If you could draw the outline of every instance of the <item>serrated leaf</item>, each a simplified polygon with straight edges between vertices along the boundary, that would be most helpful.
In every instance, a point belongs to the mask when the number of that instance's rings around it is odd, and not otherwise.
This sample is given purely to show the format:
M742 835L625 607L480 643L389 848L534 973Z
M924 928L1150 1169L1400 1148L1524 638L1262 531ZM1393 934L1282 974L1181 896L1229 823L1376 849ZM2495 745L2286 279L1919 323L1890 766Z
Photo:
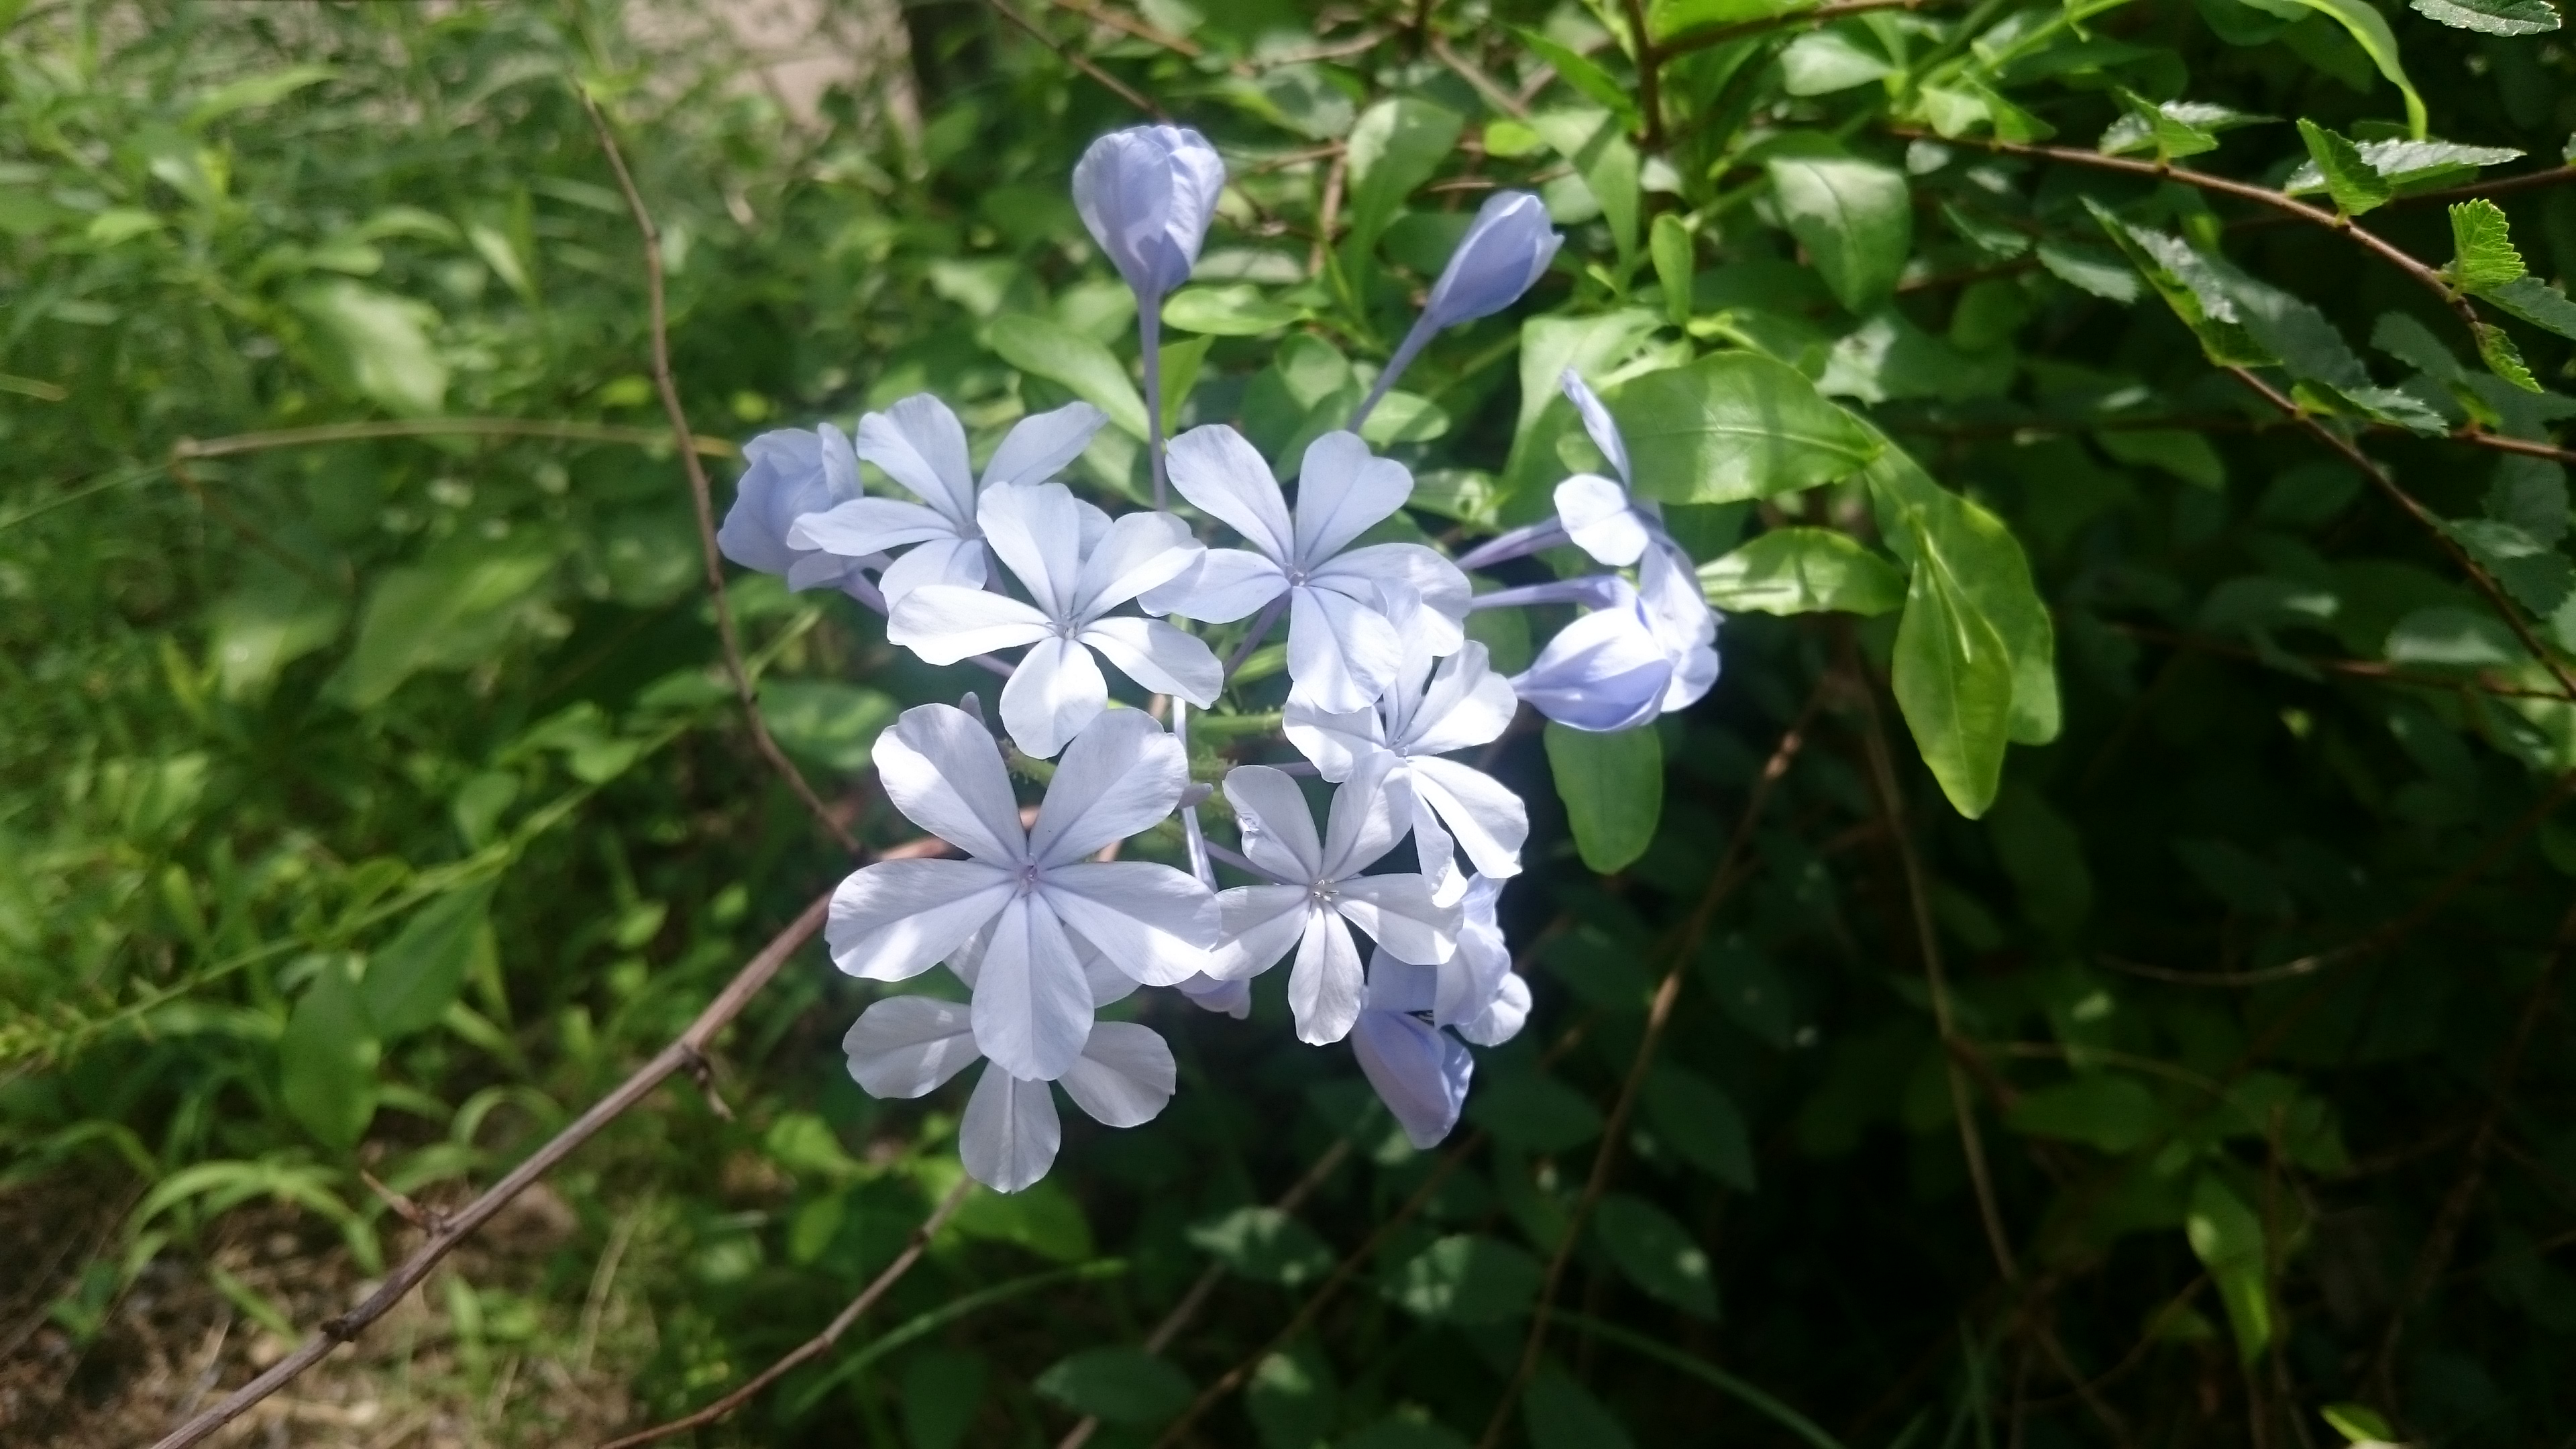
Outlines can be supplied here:
M2526 266L2511 238L2509 222L2504 212L2490 200L2477 198L2449 207L2455 254L2448 270L2451 280L2464 291L2479 292L2511 282L2526 275Z
M1605 876L1621 870L1644 854L1659 822L1663 793L1661 737L1651 725L1614 732L1583 731L1552 722L1545 729L1545 744L1552 774L1585 867Z
M2563 337L2576 339L2576 302L2572 302L2561 292L2536 276L2526 275L2480 293L2484 298L2515 317Z
M2131 225L2088 197L2084 201L2113 243L2200 342L2206 357L2219 366L2269 366L2279 360L2248 333L2220 277L2180 238Z
M1868 616L1892 611L1903 603L1905 587L1902 573L1847 534L1820 528L1794 527L1771 530L1728 554L1700 566L1697 573L1706 599L1720 609L1785 615L1838 610Z
M2454 605L2433 605L2409 611L2392 627L2382 649L2382 657L2392 663L2423 668L2472 670L2517 665L2528 657L2511 631L2490 613Z
M2517 389L2536 394L2544 390L2521 357L2518 349L2501 327L2479 321L2473 327L2480 358L2494 375Z
M2567 600L2575 582L2568 559L2540 537L2517 524L2495 519L2457 519L2444 522L2444 530L2460 543L2503 585L2506 591L2537 615L2547 616Z
M2457 383L2466 375L2458 361L2422 321L2404 313L2390 312L2381 315L2374 326L2370 342L2373 347L2444 383Z
M2499 36L2523 36L2558 31L2562 22L2558 11L2545 0L2411 0L2412 10L2450 27Z
M2037 255L2042 267L2060 280L2090 294L2125 306L2136 302L2141 292L2139 273L2116 256L2079 245L2045 239L2038 244Z
M2392 199L2395 187L2363 158L2350 140L2303 117L2296 123L2312 160L2338 210L2349 216L2359 216Z
M2512 148L2474 146L2435 140L2373 140L2353 143L2362 161L2399 190L2436 178L2517 159L2526 153ZM2302 163L2283 183L2283 189L2293 195L2325 190L2325 179L2314 160Z
M2419 140L2426 134L2428 117L2424 101L2403 67L2400 46L2385 17L2366 0L2282 0L2282 8L2301 6L2325 16L2342 26L2387 80L2399 90L2407 107L2409 131Z
M2151 150L2166 160L2200 154L2216 149L2221 131L2272 121L2271 117L2252 114L2214 103L2183 101L2156 103L2123 89L2118 92L2124 113L2107 128L2096 146L2102 154L2117 155Z

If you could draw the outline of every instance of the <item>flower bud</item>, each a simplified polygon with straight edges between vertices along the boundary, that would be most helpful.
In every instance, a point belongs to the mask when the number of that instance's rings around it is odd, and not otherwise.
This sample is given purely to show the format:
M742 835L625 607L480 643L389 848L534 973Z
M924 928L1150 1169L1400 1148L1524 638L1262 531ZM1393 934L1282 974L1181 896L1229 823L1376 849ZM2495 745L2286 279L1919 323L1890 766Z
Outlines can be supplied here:
M1074 170L1073 189L1075 204L1088 230L1149 311L1189 277L1226 177L1222 160L1196 129L1165 124L1135 127L1105 135L1092 144Z
M785 576L791 590L846 583L863 563L881 565L882 557L844 558L789 542L788 535L798 519L861 495L857 461L849 438L826 422L815 429L778 430L759 435L744 445L743 454L748 465L716 540L724 556L742 567Z
M1496 313L1516 302L1546 270L1564 239L1552 227L1540 198L1528 192L1498 191L1485 201L1430 292L1423 319L1424 330L1435 331Z

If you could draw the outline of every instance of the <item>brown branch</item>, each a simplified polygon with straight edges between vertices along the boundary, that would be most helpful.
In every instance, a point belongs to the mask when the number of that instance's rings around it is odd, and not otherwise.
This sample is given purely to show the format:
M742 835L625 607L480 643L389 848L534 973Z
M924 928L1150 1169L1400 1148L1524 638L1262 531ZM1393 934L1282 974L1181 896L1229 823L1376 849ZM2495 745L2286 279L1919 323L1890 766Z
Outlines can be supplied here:
M2564 465L2576 465L2576 451L2547 443L2509 437L2470 426L2445 435L2451 440L2499 451L2546 459Z
M2116 621L2105 621L2112 631L2179 649L2252 662L2268 663L2282 657L2321 671L2396 685L2451 691L2468 690L2503 698L2531 698L2564 701L2559 691L2498 684L2481 677L2448 677L2412 671L2378 661L2340 659L2301 655L2276 655L2268 657L2252 649L2203 636Z
M823 1330L720 1399L684 1417L610 1441L600 1449L630 1449L713 1423L742 1405L792 1369L830 1349L858 1318L912 1268L937 1232L977 1185L973 1178L962 1176L910 1235L904 1248Z
M647 286L652 376L686 471L724 663L759 752L843 850L857 851L857 838L835 816L770 735L744 661L724 579L723 562L717 542L710 483L693 445L694 437L676 387L670 359L666 297L660 235L602 111L585 87L574 87L611 167L641 239Z
M704 1055L711 1042L776 974L788 958L821 929L832 898L829 892L817 897L747 962L680 1035L495 1184L452 1215L359 1305L324 1322L302 1346L214 1406L169 1432L152 1449L183 1449L201 1442L273 1394L389 1312L455 1248L528 1187L664 1082ZM943 853L948 847L936 840L921 840L884 852L878 859L915 858Z
M649 445L667 444L673 435L665 429L578 422L504 418L452 417L336 423L243 434L205 440L182 438L171 449L174 459L211 458L277 448L348 441L441 436L500 436ZM739 447L723 439L691 434L686 440L691 451L714 457L738 457Z
M1658 62L1706 48L1799 25L1822 25L1847 16L1888 9L1917 10L1929 0L1838 0L1811 8L1689 32L1664 41L1653 49Z
M1212 1261L1144 1341L1143 1348L1149 1354L1160 1354L1195 1318L1223 1276L1224 1265ZM1348 1138L1337 1138L1271 1206L1280 1213L1293 1213L1347 1158L1351 1149ZM1101 1424L1097 1416L1086 1415L1059 1442L1056 1449L1082 1449Z
M1738 824L1698 901L1674 937L1670 962L1649 1004L1643 1036L1603 1129L1584 1189L1560 1234L1545 1273L1519 1359L1498 1401L1479 1444L1485 1449L1498 1445L1523 1388L1535 1371L1544 1347L1554 1300L1589 1217L1606 1190L1628 1122L1672 1012L1683 979L1718 908L1748 872L1739 868L1771 793L1801 750L1808 728L1825 697L1833 676L1829 675L1817 685L1757 776Z
M2544 646L2490 573L2475 561L2442 525L2442 521L2398 485L2392 477L2351 442L2245 368L2233 365L2226 369L2244 385L2302 426L2369 478L2376 487L2428 532L2435 542L2472 581L2528 651L2554 676L2567 700L2576 701L2576 675Z
M1056 7L1191 59L1199 58L1204 49L1196 41L1162 30L1141 19L1111 10L1093 0L1048 0Z
M1160 120L1168 120L1168 114L1153 101L1122 82L1075 49L1058 41L1033 22L1001 0L987 0L990 8L1017 27L1054 51L1061 58L1126 101L1135 108Z
M2391 207L2443 204L2483 197L2492 197L2563 184L2576 179L2576 166L2563 166L2542 171L2394 198L2387 205Z
M1510 116L1524 119L1530 114L1528 105L1451 46L1445 37L1433 34L1428 42L1432 55L1462 78L1488 103Z
M2002 1221L1959 1055L1969 1048L1957 1032L1922 865L1904 821L1902 796L1875 691L1859 668L1856 648L1847 631L1843 643L1852 658L1855 677L1860 680L1867 727L1862 739L1870 773L1901 864L1938 1033L1942 1039L1950 1097L1985 1236L2000 1273L2007 1282L2019 1281L2019 1268Z

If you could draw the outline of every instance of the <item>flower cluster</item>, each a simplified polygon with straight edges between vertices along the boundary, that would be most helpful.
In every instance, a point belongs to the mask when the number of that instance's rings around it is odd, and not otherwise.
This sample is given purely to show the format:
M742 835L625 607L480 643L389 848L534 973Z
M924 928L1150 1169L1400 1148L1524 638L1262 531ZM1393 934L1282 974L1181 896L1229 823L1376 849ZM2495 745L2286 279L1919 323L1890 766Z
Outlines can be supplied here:
M1316 436L1296 460L1294 498L1243 434L1220 422L1148 442L1157 507L1111 515L1060 481L1107 419L1085 403L1022 418L977 473L957 414L926 393L864 416L851 436L827 424L758 437L718 542L730 559L803 589L831 586L886 614L886 638L934 665L974 659L1006 677L997 702L1008 755L974 699L909 709L879 738L873 755L886 798L959 857L882 862L853 872L834 895L826 935L836 966L871 981L906 981L944 964L969 997L887 996L866 1010L844 1041L852 1075L872 1094L916 1098L983 1060L960 1130L967 1171L1006 1192L1043 1177L1061 1140L1053 1087L1098 1121L1123 1128L1155 1117L1176 1087L1173 1054L1152 1028L1098 1014L1140 987L1174 987L1203 1008L1246 1016L1251 979L1288 960L1287 1000L1302 1042L1350 1042L1367 1077L1416 1146L1439 1142L1459 1119L1474 1065L1466 1044L1497 1045L1518 1033L1531 1004L1496 917L1530 829L1522 798L1460 754L1501 741L1523 705L1575 730L1631 729L1697 700L1714 683L1716 619L1654 505L1633 497L1629 457L1610 412L1572 371L1564 391L1616 475L1566 478L1552 518L1507 532L1454 559L1419 541L1368 541L1408 505L1414 478L1355 429L1440 330L1508 308L1548 270L1560 242L1535 196L1502 192L1485 203L1347 429ZM1162 417L1153 330L1162 301L1188 278L1226 178L1221 159L1194 130L1153 125L1102 137L1074 172L1077 211L1138 297L1148 418ZM1205 783L1191 779L1190 710L1211 710L1284 617L1286 690L1277 731L1302 759L1233 765ZM1500 674L1468 625L1479 609L1572 604L1581 610L1517 676ZM1608 571L1482 591L1470 575L1567 544ZM1115 858L1126 840L1150 833L1187 867ZM1153 701L1149 710L1114 702L1105 665ZM1201 807L1231 819L1235 845L1210 840ZM862 460L910 497L864 491ZM1013 793L1014 771L1046 786L1032 809ZM1169 486L1197 519L1162 507Z

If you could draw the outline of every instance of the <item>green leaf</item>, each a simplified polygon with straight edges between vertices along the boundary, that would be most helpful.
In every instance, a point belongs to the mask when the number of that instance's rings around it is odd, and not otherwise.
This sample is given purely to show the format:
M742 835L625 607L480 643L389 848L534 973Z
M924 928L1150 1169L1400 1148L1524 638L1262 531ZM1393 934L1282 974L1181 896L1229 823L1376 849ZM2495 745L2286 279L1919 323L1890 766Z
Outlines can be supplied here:
M1211 336L1254 336L1273 332L1294 324L1305 316L1305 309L1266 297L1258 288L1250 285L1186 286L1167 299L1161 313L1162 322L1174 329Z
M2474 324L2474 337L2481 360L2496 377L2527 393L2540 393L2545 390L2528 368L2516 346L2501 327L2481 321Z
M1387 1287L1388 1296L1410 1313L1430 1321L1475 1325L1507 1322L1526 1314L1543 1276L1540 1264L1524 1250L1490 1237L1461 1234L1441 1238L1398 1267Z
M399 415L433 415L441 409L449 371L430 339L430 330L439 324L438 314L426 305L351 281L336 280L302 288L291 296L290 304L311 324L323 345L322 364L349 388Z
M2091 910L2095 886L2086 862L2082 835L2035 790L2016 785L2005 789L1985 821L1997 858L2012 881L2027 918L2055 939L2068 940L2079 931Z
M2563 337L2576 339L2576 306L2562 292L2535 276L2527 275L2482 292L2482 297L2517 318Z
M1640 157L1628 138L1629 121L1615 111L1575 110L1542 113L1531 117L1528 123L1573 167L1602 209L1624 270L1638 248L1642 193Z
M991 344L995 352L1020 371L1055 382L1099 408L1122 430L1139 439L1146 437L1147 423L1143 399L1126 368L1105 345L1052 320L1015 312L998 317L991 326Z
M2456 519L2443 523L2444 531L2457 540L2503 585L2506 591L2537 615L2548 616L2565 602L2576 583L2568 559L2542 538L2515 523L2493 519Z
M326 65L294 65L279 70L232 80L205 93L192 102L183 125L192 130L200 129L212 121L238 112L265 107L307 87L335 78L339 73Z
M1633 1449L1634 1441L1615 1416L1586 1390L1552 1366L1535 1375L1525 1390L1522 1407L1531 1449Z
M1185 1233L1191 1243L1243 1277L1294 1287L1318 1279L1332 1267L1333 1254L1319 1237L1292 1216L1274 1207L1248 1206L1191 1225Z
M2177 429L2098 429L2093 435L2094 441L2113 459L2132 466L2153 466L2189 484L2216 492L2224 489L2226 478L2224 463L2205 434Z
M1245 1390L1245 1405L1263 1449L1323 1449L1333 1428L1338 1394L1331 1367L1310 1340L1291 1350L1267 1355L1261 1360Z
M1347 140L1351 203L1347 255L1368 256L1408 195L1429 179L1455 148L1465 123L1459 114L1421 99L1406 97L1378 102L1360 115Z
M984 1400L990 1371L982 1353L934 1347L911 1352L906 1358L900 1380L901 1412L908 1449L954 1449L964 1441Z
M2447 270L2452 282L2463 290L2475 293L2502 286L2523 277L2528 270L2510 235L2509 221L2500 207L2483 197L2450 206L2449 212L2456 255Z
M2429 124L2424 101L2403 68L2399 44L2383 15L2366 0L2284 0L2284 4L2298 4L2325 16L2341 25L2386 79L2400 91L2406 105L2410 134L2417 139L2424 138Z
M1861 32L1841 27L1829 27L1798 36L1779 55L1783 91L1796 97L1828 94L1876 81L1899 72L1899 66L1861 40Z
M1649 1125L1663 1144L1691 1165L1716 1180L1742 1192L1756 1191L1758 1179L1749 1131L1734 1101L1705 1077L1686 1068L1659 1062L1649 1074L1642 1095Z
M1532 317L1522 324L1519 352L1520 403L1513 436L1514 462L1519 461L1540 418L1551 410L1572 422L1572 410L1562 397L1558 379L1570 367L1598 387L1603 373L1634 356L1661 324L1653 313L1631 307L1606 313L1573 317L1554 315Z
M1792 527L1771 530L1732 552L1700 566L1697 573L1706 599L1721 609L1786 615L1840 610L1870 617L1897 609L1904 602L1905 577L1894 567L1847 534L1822 528Z
M1603 1129L1602 1113L1583 1094L1536 1070L1500 1071L1478 1081L1465 1113L1471 1121L1489 1131L1507 1145L1536 1154L1560 1152L1590 1140ZM1642 1010L1645 1004L1642 991L1633 1001L1633 1009Z
M1605 1194L1596 1208L1594 1223L1596 1235L1624 1276L1646 1293L1696 1317L1714 1320L1718 1315L1718 1302L1708 1255L1679 1223L1662 1209L1641 1198L1621 1193Z
M297 1001L278 1040L281 1098L289 1113L323 1143L339 1152L353 1148L364 1134L376 1107L376 1071L380 1052L348 960L335 956L323 958L311 983Z
M834 680L770 678L760 681L758 695L763 716L773 737L786 749L832 772L854 774L868 769L877 736L901 708L893 698L879 691Z
M2396 1434L2386 1419L2375 1410L2364 1404L2345 1402L2325 1405L2320 1411L2321 1417L2350 1443L2361 1445L2381 1445L2395 1442Z
M1990 510L1939 487L1911 458L1891 446L1867 472L1883 538L1907 565L1919 570L1928 557L1939 561L1942 573L2004 641L2012 668L2010 739L2014 743L2043 744L2057 736L2061 710L2055 671L2055 629L2047 606L2037 593L2027 557L2012 533Z
M2366 161L2350 140L2303 117L2296 122L2310 157L2339 212L2356 217L2392 199L2395 187Z
M1851 476L1879 453L1877 441L1850 413L1823 397L1808 378L1793 368L1753 352L1716 352L1688 366L1647 373L1612 390L1606 400L1627 441L1639 494L1671 503L1728 503L1797 491Z
M2122 88L2116 92L2124 111L2105 131L2096 147L2105 156L2152 151L2162 162L2215 151L2219 143L2215 133L2222 121L2234 120L2241 124L2254 119L2224 106L2185 102L2157 104Z
M1913 571L1895 645L1891 685L1922 756L1953 806L1970 819L1982 815L1998 791L2012 710L2013 668L2000 633L1974 606L1937 554L1929 554Z
M1133 1346L1107 1346L1080 1351L1057 1361L1038 1376L1033 1385L1040 1394L1074 1410L1119 1424L1151 1424L1170 1418L1188 1404L1194 1393L1188 1378L1166 1361Z
M400 932L370 958L358 985L361 1007L374 1035L389 1042L439 1022L477 963L491 960L496 949L489 921L489 906L495 883L486 881L439 896L414 914Z
M2242 324L2236 305L2217 273L2180 238L2132 226L2087 196L2083 201L2113 242L2199 341L2208 360L2219 366L2269 366L2279 360L2254 340Z
M2186 1239L2219 1288L2242 1361L2252 1364L2269 1344L2272 1331L2264 1231L2254 1211L2213 1172L2204 1172L2193 1185L2185 1221Z
M1552 721L1545 728L1545 746L1558 795L1564 803L1577 847L1586 867L1599 874L1614 874L1642 856L1654 837L1664 796L1660 737L1652 725L1608 733L1579 730Z
M2022 1094L2005 1117L2007 1127L2022 1134L2084 1143L2107 1153L2124 1153L2148 1141L2164 1126L2164 1112L2151 1091L2137 1079L2104 1071Z
M1163 432L1167 438L1177 431L1179 421L1195 388L1208 352L1214 344L1213 337L1202 336L1163 342L1157 349Z
M2525 152L2512 148L2474 146L2435 140L2388 139L2356 142L2353 147L2363 162L2394 187L2403 190L2464 175L2482 167L2504 163L2520 158ZM2283 183L2283 189L2292 195L2327 189L2324 176L2316 161L2303 162Z
M386 571L368 598L349 659L331 686L331 693L354 709L367 709L381 703L415 672L466 667L487 660L516 626L555 565L553 550L525 531L500 544L477 538L457 540L417 566Z
M2118 258L2089 247L2049 240L2039 242L2036 255L2044 268L2059 279L2083 291L2123 305L2134 303L2141 291L2138 273Z
M208 653L223 698L239 702L263 697L287 664L334 641L350 612L344 598L314 585L299 573L281 568L249 570L237 591L215 604L208 616Z
M2529 657L2511 631L2490 612L2453 605L2432 605L2409 611L2391 629L2382 652L2389 662L2420 668L2472 670L2520 665Z
M1616 80L1600 63L1536 30L1511 24L1505 28L1574 90L1618 116L1622 129L1635 130L1640 122L1640 113L1632 88Z
M1676 327L1686 326L1693 312L1694 245L1689 226L1673 213L1662 213L1655 218L1650 229L1649 252L1666 307L1667 319Z
M2545 0L2411 0L2411 9L2446 26L2497 36L2522 36L2557 31L2562 23L2558 11Z
M1731 934L1708 943L1701 954L1699 969L1720 1009L1739 1026L1774 1048L1786 1049L1795 1043L1798 1027L1796 1009L1780 971L1768 956L1740 934Z
M1782 220L1845 310L1864 314L1893 292L1912 246L1912 211L1909 186L1903 171L1848 155L1774 156L1766 165Z
M966 1236L1013 1244L1054 1262L1077 1264L1091 1257L1095 1246L1081 1207L1058 1178L1049 1178L1017 1193L972 1192L950 1220L957 1230Z

